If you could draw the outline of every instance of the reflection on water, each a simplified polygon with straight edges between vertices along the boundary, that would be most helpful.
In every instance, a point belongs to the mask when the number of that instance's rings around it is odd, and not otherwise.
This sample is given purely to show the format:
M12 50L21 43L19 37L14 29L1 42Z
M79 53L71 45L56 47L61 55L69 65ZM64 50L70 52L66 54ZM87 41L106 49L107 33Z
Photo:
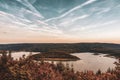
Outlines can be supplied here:
M18 59L24 55L27 57L28 56L32 54L37 54L41 52L31 52L33 53L29 52L12 52L12 54L11 54L14 59Z
M77 70L81 71L88 70L93 70L95 72L99 69L103 72L105 72L108 68L112 68L111 69L115 67L115 65L113 64L116 60L116 59L108 57L104 57L105 54L95 55L92 54L94 53L76 53L71 55L74 55L80 58L82 60L79 60L75 62L69 62L72 63L74 65L74 69Z
M111 69L115 67L115 65L113 64L116 60L116 59L108 57L104 57L105 54L95 55L92 54L94 53L73 53L75 54L71 54L78 57L82 60L74 61L67 61L62 63L67 64L68 62L69 65L73 65L73 66L75 70L75 71L79 71L92 70L95 72L99 69L103 72L105 72L108 68L112 68ZM12 52L12 57L13 55L14 59L18 59L19 57L23 57L21 56L25 54L27 56L31 53L29 52L14 52L13 54ZM34 52L34 53L31 54L38 54ZM56 61L53 62L56 63Z

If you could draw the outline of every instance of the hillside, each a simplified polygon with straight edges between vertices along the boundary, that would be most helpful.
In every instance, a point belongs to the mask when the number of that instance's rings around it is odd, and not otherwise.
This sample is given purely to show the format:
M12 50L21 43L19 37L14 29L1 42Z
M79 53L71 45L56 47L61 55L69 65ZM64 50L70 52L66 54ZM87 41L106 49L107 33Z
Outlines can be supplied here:
M101 53L105 53L110 54L116 56L120 56L120 44L103 43L27 43L29 44L23 43L25 44L1 44L0 46L0 50L4 50L19 51L26 51L41 52L47 52L54 51L52 52L57 51L64 51L70 53L84 52L88 52Z

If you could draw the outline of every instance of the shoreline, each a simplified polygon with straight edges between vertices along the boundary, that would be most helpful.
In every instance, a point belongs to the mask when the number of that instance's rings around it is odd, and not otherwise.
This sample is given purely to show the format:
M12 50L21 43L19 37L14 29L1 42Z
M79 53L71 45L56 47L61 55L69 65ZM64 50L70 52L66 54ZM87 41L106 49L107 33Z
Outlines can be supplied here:
M44 59L40 59L38 60L50 61L73 61L82 60L80 59L73 59L61 58L42 58Z

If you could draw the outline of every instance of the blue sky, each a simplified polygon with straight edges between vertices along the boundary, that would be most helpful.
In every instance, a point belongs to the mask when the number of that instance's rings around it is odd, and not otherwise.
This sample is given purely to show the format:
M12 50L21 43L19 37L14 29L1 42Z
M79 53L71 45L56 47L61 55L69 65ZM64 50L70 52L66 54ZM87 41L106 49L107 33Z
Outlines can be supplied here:
M120 0L0 0L0 43L10 43L37 42L49 42L97 42L120 43Z

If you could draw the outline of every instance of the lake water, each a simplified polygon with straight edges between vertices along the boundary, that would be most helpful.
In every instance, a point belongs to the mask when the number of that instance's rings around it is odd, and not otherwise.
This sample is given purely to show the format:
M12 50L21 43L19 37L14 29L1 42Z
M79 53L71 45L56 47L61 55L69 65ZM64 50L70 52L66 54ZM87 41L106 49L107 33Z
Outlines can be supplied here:
M11 56L15 59L18 59L24 55L25 55L25 57L29 56L30 54L34 55L32 54L37 54L41 52L31 52L33 53L29 52L12 52Z
M80 71L91 70L95 72L99 69L103 72L107 71L108 68L112 68L111 69L115 67L115 65L113 63L117 60L114 58L109 57L105 57L104 58L105 54L95 55L92 54L94 53L73 53L75 54L71 54L78 57L82 60L74 61L67 61L65 62L63 61L64 64L67 64L68 63L70 67L72 64L75 71ZM31 53L29 52L14 52L13 54L12 52L12 57L13 55L14 59L18 59L20 57L25 54L27 56ZM35 53L37 52L32 52L32 54L37 54L41 52ZM53 62L56 63L56 61Z
M108 67L109 68L113 69L115 66L113 63L117 60L115 58L105 57L104 58L105 54L95 55L92 54L94 53L76 53L71 55L74 55L80 58L82 60L74 61L76 62L72 62L70 63L74 65L74 69L78 71L91 70L95 72L99 69L103 72L107 71Z

